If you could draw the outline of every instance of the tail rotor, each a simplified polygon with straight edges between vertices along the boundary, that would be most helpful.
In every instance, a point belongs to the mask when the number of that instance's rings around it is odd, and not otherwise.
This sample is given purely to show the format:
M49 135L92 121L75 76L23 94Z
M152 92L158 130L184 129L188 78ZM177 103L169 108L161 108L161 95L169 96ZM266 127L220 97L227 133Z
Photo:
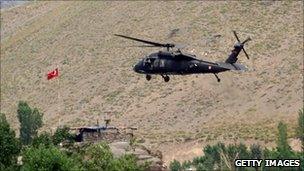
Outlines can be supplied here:
M245 40L242 42L240 41L236 32L237 31L233 31L234 35L238 42L237 45L241 47L247 58L248 59L249 59L249 55L247 53L244 48L244 44L247 42L253 40L249 37Z

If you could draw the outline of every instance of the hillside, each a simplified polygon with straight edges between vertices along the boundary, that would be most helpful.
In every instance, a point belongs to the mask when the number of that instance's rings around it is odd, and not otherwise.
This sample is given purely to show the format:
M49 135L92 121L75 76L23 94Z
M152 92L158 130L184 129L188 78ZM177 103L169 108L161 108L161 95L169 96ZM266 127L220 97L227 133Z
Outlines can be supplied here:
M288 124L290 129L296 125L297 112L303 105L303 2L211 2L92 2L31 2L14 8L1 11L1 112L6 114L16 130L18 126L16 114L18 100L24 100L44 112L44 130L51 129L61 124L72 126L95 124L97 119L101 119L107 114L115 125L134 126L139 128L137 134L158 145L163 149L161 142L170 145L180 141L191 140L201 143L212 141L254 140L252 141L273 142L277 123L283 121ZM247 60L244 54L240 54L239 61L251 69L243 73L229 72L218 74L222 80L219 84L212 75L174 76L166 84L160 76L155 77L148 83L144 76L133 72L132 67L140 58L159 49L155 48L139 48L125 47L136 43L113 36L116 33L163 42L172 42L188 44L184 51L193 52L201 59L216 61L222 61L226 59L236 41L231 31L236 29L242 41L249 36L254 39L247 44L246 49L252 59ZM48 81L45 74L59 66L60 78Z

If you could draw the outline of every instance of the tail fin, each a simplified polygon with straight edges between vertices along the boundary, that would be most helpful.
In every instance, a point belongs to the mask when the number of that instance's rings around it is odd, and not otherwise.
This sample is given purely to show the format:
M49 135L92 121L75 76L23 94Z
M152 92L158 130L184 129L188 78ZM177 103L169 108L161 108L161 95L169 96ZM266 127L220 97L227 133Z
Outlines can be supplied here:
M249 57L247 53L244 48L244 44L249 41L251 40L251 38L247 38L245 41L241 42L240 41L235 31L233 31L234 34L238 42L238 44L237 42L234 46L234 48L228 58L226 59L225 63L228 63L232 64L237 62L238 58L237 58L241 50L243 50L243 51L248 59L249 59Z
M234 47L234 48L228 58L226 59L225 63L229 63L232 64L236 62L237 62L238 58L237 58L239 54L243 47L241 44L236 44Z

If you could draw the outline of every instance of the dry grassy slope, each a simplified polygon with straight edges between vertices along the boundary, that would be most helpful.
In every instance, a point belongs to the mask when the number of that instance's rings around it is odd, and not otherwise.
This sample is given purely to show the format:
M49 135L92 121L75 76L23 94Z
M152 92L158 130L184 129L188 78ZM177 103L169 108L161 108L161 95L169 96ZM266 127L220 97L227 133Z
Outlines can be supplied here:
M276 124L281 120L294 126L298 109L303 106L303 2L150 2L94 2L39 2L31 3L9 10L1 11L1 110L17 128L16 109L18 100L24 100L44 111L45 129L56 126L60 118L62 123L74 126L96 123L96 118L110 111L114 124L139 127L139 134L158 142L178 138L198 138L204 140L219 140L223 138L255 138L261 140L272 140ZM225 60L235 41L231 30L237 30L242 41L248 36L253 39L246 48L251 57L250 61L245 59L244 54L240 54L240 62L246 64L252 70L245 73L221 73L222 83L217 83L213 75L183 76L173 76L170 82L165 84L159 76L147 83L143 75L134 74L132 67L140 57L158 49L123 48L122 46L136 43L112 36L116 33L166 42L188 43L187 51L192 51L203 59L208 59L216 61ZM48 82L44 75L57 66L60 70L60 78ZM170 38L170 31L179 28L176 35ZM221 38L214 38L219 33Z

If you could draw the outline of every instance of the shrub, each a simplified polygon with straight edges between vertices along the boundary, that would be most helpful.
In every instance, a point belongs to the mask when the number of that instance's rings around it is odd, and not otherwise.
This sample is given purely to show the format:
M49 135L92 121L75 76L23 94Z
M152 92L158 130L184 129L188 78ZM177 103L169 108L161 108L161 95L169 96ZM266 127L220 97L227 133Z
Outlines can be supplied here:
M180 162L174 159L170 164L169 168L170 168L171 171L181 171L182 167L181 169L181 165Z
M65 141L73 142L75 141L75 137L77 137L73 134L69 133L69 127L65 126L61 127L58 127L55 132L52 138L53 139L53 143L56 145L57 145L62 142Z
M147 166L145 165L141 165L137 164L136 156L127 154L117 159L112 160L109 170L110 171L143 171L147 169Z
M253 159L261 159L262 157L262 151L263 151L260 145L258 144L252 144L250 147L250 158Z
M23 155L23 165L21 169L26 171L39 170L50 171L54 170L58 171L65 170L63 171L76 170L81 170L81 165L77 162L71 158L70 158L63 152L54 146L47 147L43 146L39 146L38 148L32 147L27 148L24 152Z
M114 157L110 150L109 146L105 143L99 143L101 144L94 145L90 147L89 148L84 155L86 159L84 162L84 165L85 169L90 170L111 171L143 171L147 169L147 165L143 165L137 164L137 160L134 155L125 155L119 158L114 158Z
M46 147L49 147L53 145L52 138L51 134L47 133L48 132L44 132L42 133L38 136L34 137L32 144L33 147L40 147L38 146L42 145Z
M114 158L112 152L111 154L109 146L105 143L99 143L101 144L93 145L93 146L88 148L85 155L88 160L84 161L84 165L87 170L98 170L106 171L111 168L111 163Z

